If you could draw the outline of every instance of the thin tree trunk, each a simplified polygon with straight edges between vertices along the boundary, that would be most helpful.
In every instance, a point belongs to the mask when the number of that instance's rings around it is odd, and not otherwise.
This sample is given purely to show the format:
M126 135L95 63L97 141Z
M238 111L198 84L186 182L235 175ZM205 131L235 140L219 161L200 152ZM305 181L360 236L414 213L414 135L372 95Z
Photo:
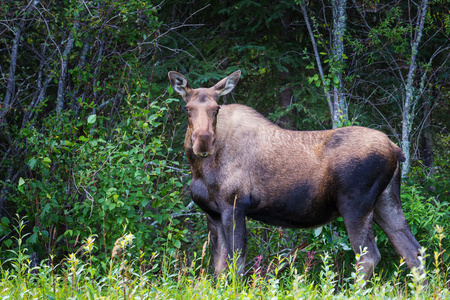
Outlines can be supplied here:
M347 104L344 91L343 81L344 59L343 61L344 47L344 36L346 24L346 0L332 0L333 23L332 40L332 52L334 65L333 70L334 68L333 81L336 77L339 83L333 82L334 108L333 115L333 128L336 128L339 123L348 119L348 113Z
M15 90L15 74L17 62L18 52L20 41L25 23L25 17L23 17L18 25L13 43L11 54L11 61L10 65L9 76L7 84L5 97L3 103L0 103L0 129L5 121L6 115L10 109L13 105L13 102Z
M414 33L414 38L412 42L412 49L410 65L405 88L405 99L403 104L402 121L402 150L406 158L406 159L402 166L402 178L407 177L409 171L411 155L410 154L410 144L411 132L414 115L413 107L414 107L416 99L414 99L414 76L417 65L416 61L418 49L423 31L425 19L427 12L427 8L428 0L422 0L418 13L418 24L417 29Z
M25 24L26 14L30 11L32 11L39 1L35 0L31 0L27 5L24 10L23 16L20 21L16 31L15 37L13 43L11 54L11 61L9 75L6 90L5 97L3 103L0 103L0 129L3 127L5 120L6 115L11 108L14 104L15 84L15 74L17 63L18 53L20 41L23 31Z
M323 70L316 41L315 40L314 33L311 26L307 12L305 3L301 0L299 2L307 27L310 36L317 65L319 73L327 100L331 116L333 116L334 108L333 101L331 100L331 96L329 91L326 86L325 80L325 76Z
M56 108L56 115L60 115L64 106L64 101L66 88L66 84L67 70L69 59L69 55L73 47L74 43L74 37L79 27L79 23L76 21L69 35L66 47L63 53L61 60L61 72L58 83L58 90Z
M330 84L328 84L323 69L313 31L309 21L305 3L302 1L299 2L307 27L313 47L315 57L324 90L330 111L333 128L337 128L342 119L347 120L348 118L348 110L344 90L342 73L344 68L343 56L344 52L344 41L343 41L346 24L346 0L333 0L332 3L333 19L332 44L332 53L334 64L332 67L333 77L336 77L339 82L332 82L333 100L331 95Z

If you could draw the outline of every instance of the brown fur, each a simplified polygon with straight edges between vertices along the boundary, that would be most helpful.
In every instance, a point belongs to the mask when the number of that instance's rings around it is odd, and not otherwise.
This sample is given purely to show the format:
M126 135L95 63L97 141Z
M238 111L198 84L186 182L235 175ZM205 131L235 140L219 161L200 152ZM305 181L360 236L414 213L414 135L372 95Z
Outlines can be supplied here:
M372 232L372 219L379 223L401 255L405 257L409 267L419 267L418 253L420 246L411 234L401 209L399 189L399 161L405 160L401 150L382 132L362 127L348 127L331 130L301 132L282 129L267 120L251 108L237 104L218 106L217 102L220 95L230 92L238 82L240 71L225 78L211 88L192 89L183 75L170 71L169 77L174 89L181 94L187 103L189 124L185 140L186 154L192 170L191 193L193 200L206 212L213 245L215 270L217 274L224 268L227 255L238 254L239 272L243 272L246 248L245 216L274 225L305 228L319 226L330 222L339 216L343 217L355 253L359 252L361 247L368 247L369 253L363 256L361 263L369 277L380 257Z

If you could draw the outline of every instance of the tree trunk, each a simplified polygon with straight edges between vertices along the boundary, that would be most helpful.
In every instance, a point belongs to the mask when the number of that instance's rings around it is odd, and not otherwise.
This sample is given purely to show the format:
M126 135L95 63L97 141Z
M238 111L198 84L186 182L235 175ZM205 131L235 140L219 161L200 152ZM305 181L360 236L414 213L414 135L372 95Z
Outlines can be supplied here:
M422 35L425 19L427 12L427 0L422 0L421 4L418 11L418 23L417 30L414 31L414 37L412 41L412 47L411 58L408 75L405 88L405 99L403 104L402 121L402 143L401 147L406 159L402 166L402 178L407 177L409 171L411 155L410 152L410 143L412 124L415 113L413 109L416 101L414 93L414 86L413 88L415 72L417 65L416 61L418 49Z
M299 1L311 40L313 46L314 54L322 83L329 107L332 121L332 127L335 128L343 121L348 120L348 111L345 97L342 74L344 69L343 57L344 51L344 43L343 39L346 25L346 0L332 0L333 21L332 42L332 49L333 65L331 65L331 74L333 78L333 83L327 83L327 79L324 73L319 53L312 28L311 27L308 16L305 3L303 1ZM333 90L333 100L331 97L331 90Z
M0 103L0 129L3 123L7 120L5 120L6 115L12 106L13 106L15 89L15 74L17 62L18 52L20 41L25 23L25 18L22 18L16 30L16 32L12 47L11 56L11 60L8 80L7 84L5 97L3 103Z
M344 52L344 36L346 24L346 0L332 0L333 23L332 40L332 52L334 65L332 66L333 84L333 97L334 95L333 104L334 108L333 115L333 128L336 128L340 124L348 119L348 113L347 104L345 96L343 82L344 62L343 58Z
M25 26L26 14L34 9L35 5L40 2L36 0L31 0L24 9L23 17L22 17L17 28L11 52L11 61L8 80L6 90L5 97L3 103L0 103L0 128L1 130L5 121L6 115L10 109L14 104L15 82L15 73L16 69L19 46L24 27Z
M61 60L61 71L58 83L58 90L56 108L56 115L60 115L64 106L64 102L66 86L67 68L68 67L69 55L73 47L74 43L74 37L79 27L79 23L76 21L69 35L66 47L63 53Z

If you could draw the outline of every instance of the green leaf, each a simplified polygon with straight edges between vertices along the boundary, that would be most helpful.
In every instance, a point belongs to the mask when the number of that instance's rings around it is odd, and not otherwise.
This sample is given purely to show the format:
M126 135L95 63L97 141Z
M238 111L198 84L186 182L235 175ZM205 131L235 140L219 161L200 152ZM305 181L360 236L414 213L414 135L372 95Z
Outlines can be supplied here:
M93 114L89 116L87 120L88 124L94 124L96 121L96 114Z
M44 157L46 158L43 158L41 162L42 162L42 164L48 168L49 168L52 161L51 160L49 157Z
M80 135L79 140L83 142L87 142L88 140L86 137L82 136L81 137Z
M111 195L112 193L117 191L117 189L113 187L110 188L106 191L107 195Z
M314 236L316 237L320 235L322 231L322 228L324 227L321 226L314 229Z
M335 84L339 84L340 81L338 76L336 74L333 78L333 80Z
M18 186L23 186L21 185L25 184L25 182L23 178L21 177L20 176Z
M154 216L155 220L160 224L162 223L162 216L158 214Z
M145 199L141 202L141 206L144 207L150 202L149 199Z
M35 158L31 158L28 163L29 166L31 170L33 170L35 165L37 161Z
M48 213L50 211L51 207L52 206L48 203L44 206L43 211L43 212Z
M36 231L35 233L34 233L29 237L27 241L32 244L35 244L37 242L38 236Z
M8 248L12 245L13 241L10 239L3 241L3 244Z

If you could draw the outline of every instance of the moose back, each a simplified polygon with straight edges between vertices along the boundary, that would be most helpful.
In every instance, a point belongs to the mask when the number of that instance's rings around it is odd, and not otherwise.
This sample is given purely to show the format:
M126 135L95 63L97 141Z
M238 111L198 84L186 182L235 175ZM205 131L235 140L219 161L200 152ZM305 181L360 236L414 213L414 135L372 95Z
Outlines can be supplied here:
M191 88L186 77L179 73L171 71L168 75L172 87L185 100L188 123L184 144L192 175L190 190L193 201L206 213L208 225L211 235L215 275L219 274L226 266L227 259L236 254L237 271L242 273L245 263L247 240L245 216L276 226L304 228L316 227L328 223L342 215L354 253L360 253L361 249L367 248L368 252L360 261L367 278L371 276L374 266L380 261L380 254L375 242L372 227L372 221L381 227L398 253L405 258L408 267L419 267L420 246L409 229L400 202L400 178L399 163L405 159L400 149L382 132L362 127L349 127L320 131L294 131L283 129L267 120L252 108L236 104L218 106L219 97L232 91L238 82L241 72L237 71L220 81L211 88Z

